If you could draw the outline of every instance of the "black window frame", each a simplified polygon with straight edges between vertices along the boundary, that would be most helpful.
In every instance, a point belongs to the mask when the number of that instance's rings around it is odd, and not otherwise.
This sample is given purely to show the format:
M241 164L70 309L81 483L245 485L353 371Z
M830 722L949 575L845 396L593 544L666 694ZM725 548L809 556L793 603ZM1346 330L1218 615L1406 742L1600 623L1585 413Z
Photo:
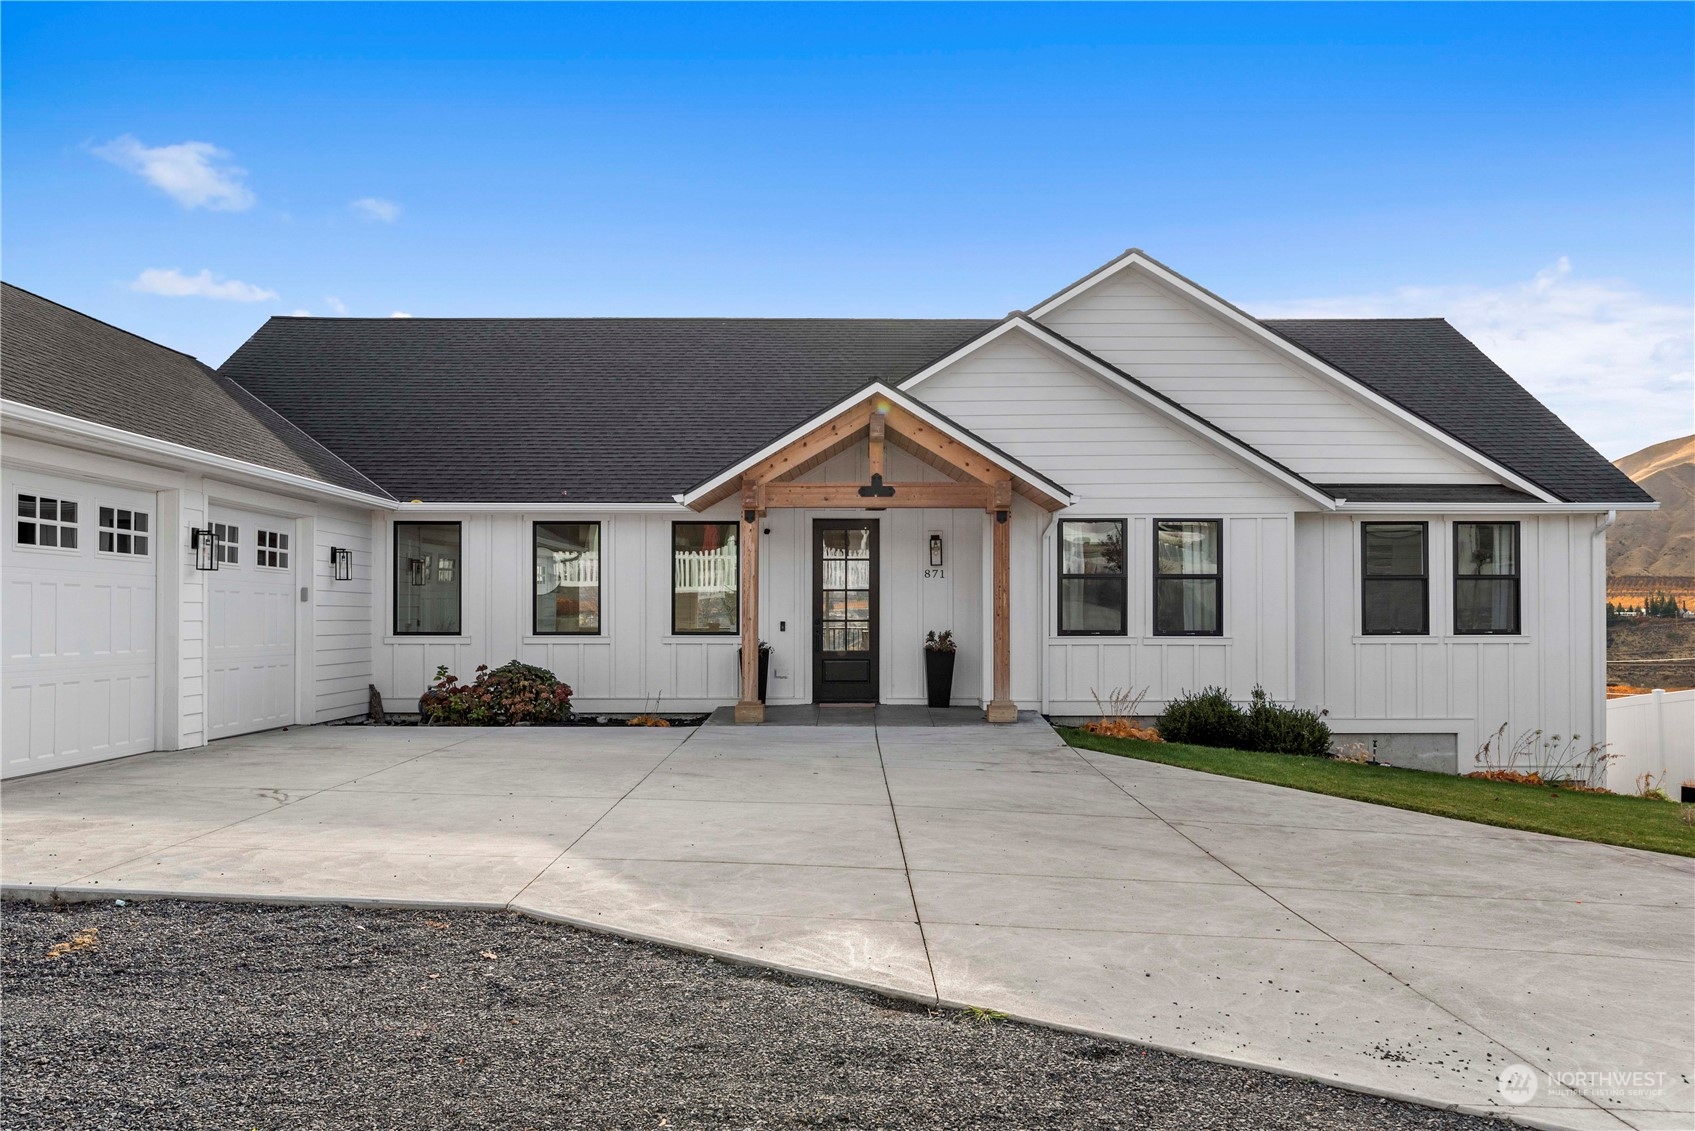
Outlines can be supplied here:
M1381 637L1427 637L1431 635L1430 598L1430 522L1417 520L1383 520L1360 523L1360 601L1359 635ZM1367 589L1371 581L1402 581L1417 580L1422 581L1422 622L1419 631L1372 631L1366 620ZM1366 542L1371 528L1379 526L1416 526L1422 529L1421 548L1422 574L1367 575Z
M1150 594L1150 635L1157 637L1173 638L1194 637L1224 637L1224 593L1225 553L1223 527L1224 521L1220 518L1176 518L1167 517L1153 519ZM1161 580L1215 580L1214 620L1215 628L1209 631L1160 631L1159 626L1159 584ZM1216 572L1208 574L1165 574L1161 572L1159 560L1159 537L1161 525L1166 523L1211 524L1216 530Z
M1452 531L1453 559L1453 587L1451 613L1453 636L1514 636L1522 634L1522 555L1523 551L1522 524L1516 520L1474 520L1455 520ZM1462 630L1458 625L1459 588L1461 580L1511 581L1513 594L1513 626L1508 629ZM1510 574L1464 574L1460 572L1459 548L1460 544L1459 529L1463 526L1509 526L1513 528L1513 552L1514 572Z
M605 606L602 596L604 589L604 536L603 523L599 520L560 519L532 519L531 561L532 581L530 588L531 622L531 636L591 637L605 635ZM596 584L597 627L592 629L554 630L543 631L538 627L533 578L539 534L539 528L543 525L571 525L596 527L595 550L600 567L599 578Z
M1123 518L1090 518L1078 516L1060 519L1056 544L1057 558L1056 633L1060 636L1083 637L1103 637L1124 636L1128 635L1129 563L1128 525ZM1076 580L1095 581L1114 578L1109 574L1066 573L1065 568L1065 555L1066 547L1064 527L1070 523L1115 524L1119 530L1120 542L1124 561L1117 579L1121 584L1121 598L1117 630L1067 629L1065 623L1064 582Z
M740 635L742 623L742 591L740 585L741 564L743 550L739 520L675 520L671 523L672 531L670 559L669 617L672 636L723 637ZM684 526L729 526L735 530L736 583L735 626L728 630L679 630L676 623L677 566L676 529Z
M395 520L392 525L390 584L393 590L391 604L391 629L394 636L429 637L461 637L465 635L464 624L463 584L464 574L464 539L463 522L458 520L435 521L431 520ZM400 587L398 573L400 557L398 544L401 527L452 526L459 530L459 556L454 569L454 583L456 588L457 624L455 631L401 629L399 615L399 601Z

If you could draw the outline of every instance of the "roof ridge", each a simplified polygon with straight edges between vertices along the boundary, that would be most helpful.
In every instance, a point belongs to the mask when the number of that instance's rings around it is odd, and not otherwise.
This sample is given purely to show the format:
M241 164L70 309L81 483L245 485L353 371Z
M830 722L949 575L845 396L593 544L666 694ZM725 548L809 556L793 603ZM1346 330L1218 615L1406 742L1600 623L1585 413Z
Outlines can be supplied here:
M151 347L173 353L205 366L204 362L196 356L163 344L120 326L88 314L52 299L12 283L0 280L0 285L63 310L78 317L131 337Z
M353 316L272 315L266 320L309 323L373 322L391 324L430 322L573 322L600 321L647 322L681 321L698 322L843 322L866 323L874 322L917 323L968 322L997 323L1003 319L981 316L957 316L926 318L887 316L770 316L748 315L513 315Z

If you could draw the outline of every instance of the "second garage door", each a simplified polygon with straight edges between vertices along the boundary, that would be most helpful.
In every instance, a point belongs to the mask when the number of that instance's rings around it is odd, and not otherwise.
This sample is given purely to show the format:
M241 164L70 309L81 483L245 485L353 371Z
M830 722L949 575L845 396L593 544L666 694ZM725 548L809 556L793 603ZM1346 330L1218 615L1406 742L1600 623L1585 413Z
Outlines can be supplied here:
M208 577L208 737L216 739L295 723L296 681L296 651L295 520L213 505L211 515L218 566Z

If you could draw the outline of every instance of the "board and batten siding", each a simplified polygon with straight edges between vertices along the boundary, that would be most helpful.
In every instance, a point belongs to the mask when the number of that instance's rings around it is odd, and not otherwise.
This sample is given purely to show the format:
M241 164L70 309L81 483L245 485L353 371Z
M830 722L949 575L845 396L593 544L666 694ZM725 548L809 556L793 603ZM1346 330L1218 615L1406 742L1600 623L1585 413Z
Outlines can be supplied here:
M1147 690L1146 709L1157 712L1171 697L1215 683L1243 695L1257 682L1282 701L1294 696L1293 620L1294 514L1312 504L1025 336L1007 335L914 386L913 394L1071 492L1077 504L1050 516L1020 499L1013 517L1014 694L1021 707L1037 707L1058 715L1092 714L1115 689ZM1219 519L1223 524L1224 631L1220 637L1155 637L1152 632L1153 522L1162 519ZM1067 519L1124 519L1127 523L1127 633L1122 636L1059 636L1057 619L1058 522Z
M1580 736L1583 747L1604 739L1604 542L1593 514L1526 516L1450 516L1435 513L1416 516L1301 515L1297 517L1297 698L1303 706L1328 709L1331 728L1339 733L1455 733L1460 773L1471 770L1476 749L1504 722L1510 738L1539 727L1547 736ZM1424 521L1430 524L1430 635L1420 637L1361 636L1360 523L1367 521ZM1521 525L1521 634L1510 636L1453 635L1453 521L1519 521Z
M368 709L369 689L374 681L372 634L372 512L327 506L320 509L311 527L310 556L306 572L311 584L311 646L313 661L309 686L311 721L324 722L362 714ZM351 579L335 581L331 548L351 549Z
M1313 481L1323 483L1427 483L1480 481L1479 470L1324 378L1307 371L1151 277L1131 268L1109 277L1042 317L1044 324L1211 421L1264 454Z

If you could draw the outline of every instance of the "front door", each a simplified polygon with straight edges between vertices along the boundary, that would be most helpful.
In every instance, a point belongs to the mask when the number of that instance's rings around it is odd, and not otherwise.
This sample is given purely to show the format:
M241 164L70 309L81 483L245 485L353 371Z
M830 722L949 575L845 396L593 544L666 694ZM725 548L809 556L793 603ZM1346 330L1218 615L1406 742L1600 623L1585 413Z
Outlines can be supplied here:
M813 690L816 702L876 702L878 698L877 629L878 524L875 519L815 520L813 533L815 589Z

